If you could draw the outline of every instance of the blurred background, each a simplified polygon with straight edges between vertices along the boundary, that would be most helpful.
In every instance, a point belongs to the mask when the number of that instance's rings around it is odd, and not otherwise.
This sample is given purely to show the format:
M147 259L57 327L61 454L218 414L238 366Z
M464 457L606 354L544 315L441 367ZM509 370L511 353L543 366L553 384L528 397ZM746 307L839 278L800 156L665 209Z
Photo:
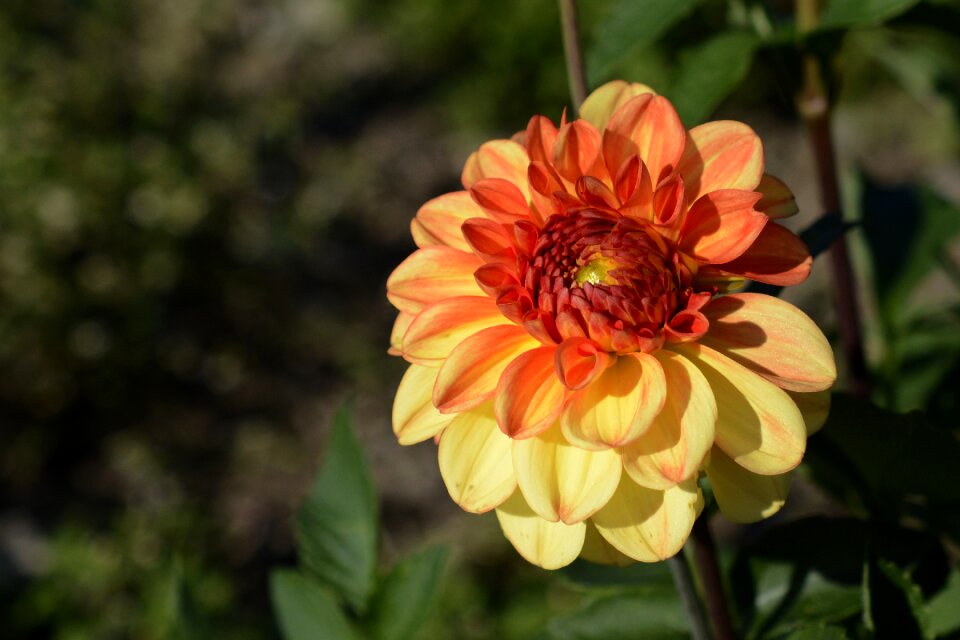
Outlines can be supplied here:
M421 203L456 187L463 160L484 139L509 136L537 112L558 119L568 97L556 3L551 0L464 2L435 0L4 0L0 9L0 605L5 634L26 638L169 638L173 603L185 593L199 620L219 638L276 638L266 580L270 566L294 561L291 517L318 466L333 413L350 397L382 499L384 555L388 560L430 541L452 541L454 570L424 637L524 638L579 599L573 587L523 563L499 533L495 518L464 515L445 495L431 443L401 449L390 432L389 409L404 363L385 354L394 313L383 296L386 276L414 248L407 225ZM876 401L897 411L924 408L944 426L955 427L960 383L960 159L960 8L952 2L903 2L890 20L822 34L816 42L837 65L831 85L848 218L864 222L852 236L868 325L868 354L877 378ZM802 212L790 226L801 231L820 215L813 163L793 102L799 81L789 2L689 2L668 26L636 36L637 10L626 1L582 2L581 17L592 86L615 76L647 83L676 101L689 126L708 118L732 118L750 123L765 141L768 170L795 188ZM828 264L819 259L810 281L786 293L835 337ZM800 482L786 515L843 510L822 492ZM733 79L718 88L710 66L721 65Z

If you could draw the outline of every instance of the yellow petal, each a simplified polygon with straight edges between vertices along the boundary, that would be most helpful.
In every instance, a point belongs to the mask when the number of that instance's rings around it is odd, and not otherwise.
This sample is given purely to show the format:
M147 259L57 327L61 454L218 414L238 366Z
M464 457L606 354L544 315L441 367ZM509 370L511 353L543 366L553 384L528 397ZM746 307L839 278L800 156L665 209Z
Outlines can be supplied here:
M696 475L713 442L718 412L713 393L706 378L692 362L670 351L660 351L656 355L664 371L668 391L664 407L647 432L621 450L625 469L634 481L648 488L665 489Z
M831 401L831 394L829 390L808 393L803 393L788 391L789 396L794 400L804 419L808 437L820 430L826 422L830 411Z
M506 180L517 186L528 200L530 195L527 174L530 161L526 149L516 141L500 139L487 142L480 146L475 156L469 178L466 177L467 171L466 166L464 173L465 187L470 188L478 179L489 178L498 178ZM471 184L466 184L467 179L471 180Z
M463 296L441 300L427 307L417 315L404 335L402 347L404 357L410 361L415 363L439 367L458 344L478 332L489 327L509 323L492 300L484 296Z
M451 247L467 252L471 251L461 232L461 226L469 218L484 217L484 212L473 200L468 191L458 191L442 195L427 202L418 211L415 220L421 228L439 243Z
M806 430L802 416L795 403L783 390L727 357L708 347L698 344L684 344L671 347L695 363L708 380L714 393L718 410L715 440L717 445L740 465L756 473L767 475L781 474L795 468L801 461L806 445Z
M565 440L558 427L554 426L541 434L527 439L513 441L513 463L519 486L530 507L541 517L552 522L559 520L570 524L584 520L603 506L616 489L620 478L622 466L619 454L613 450L594 452L575 447Z
M427 305L440 299L458 296L484 295L474 279L474 273L483 263L481 259L472 254L449 247L441 246L429 246L413 253L396 268L387 280L387 296L391 303L400 310L410 313L418 313Z
M390 347L388 351L390 355L402 355L402 339L407 330L415 317L416 315L400 311L391 330L390 341Z
M779 179L768 174L764 174L755 190L762 194L762 199L756 204L756 209L765 213L769 218L776 219L790 217L799 211L793 194L787 186Z
M409 366L401 381L395 397L392 414L393 430L401 445L411 445L432 438L451 422L453 416L441 415L432 403L432 394L438 369L414 364Z
M497 509L497 517L504 534L524 559L533 564L546 569L557 569L567 565L577 558L583 546L586 528L584 521L569 526L562 522L550 522L541 518L530 509L520 492L516 491L512 496Z
M781 509L786 500L789 491L792 472L778 475L759 475L751 472L738 465L718 448L713 449L706 471L718 506L725 517L734 522L743 523L751 523L770 517Z
M666 383L661 365L654 357L643 353L635 353L620 357L587 387L574 395L562 415L561 424L564 434L569 441L582 448L597 450L624 445L643 434L663 407L666 395Z
M664 491L649 489L639 486L624 474L618 488L606 506L594 515L592 520L601 535L619 551L630 557L643 562L655 562L671 557L681 550L702 507L702 496L694 478Z
M580 107L579 112L580 118L586 120L596 127L599 131L603 131L614 112L631 98L644 93L656 94L651 87L638 83L628 83L622 80L613 80L597 88L588 96Z
M776 297L753 293L739 293L716 298L701 310L710 322L709 332L699 341L745 366L784 389L802 392L822 391L833 385L837 375L833 353L829 342L814 322L798 308Z
M510 456L511 440L501 432L495 421L490 403L458 414L444 431L440 439L438 458L441 475L452 499L466 511L477 513L483 513L496 507L509 497L516 487L516 481Z
M592 521L586 521L587 526L584 543L579 557L592 563L624 567L637 563L634 559L625 555L612 546L600 535Z

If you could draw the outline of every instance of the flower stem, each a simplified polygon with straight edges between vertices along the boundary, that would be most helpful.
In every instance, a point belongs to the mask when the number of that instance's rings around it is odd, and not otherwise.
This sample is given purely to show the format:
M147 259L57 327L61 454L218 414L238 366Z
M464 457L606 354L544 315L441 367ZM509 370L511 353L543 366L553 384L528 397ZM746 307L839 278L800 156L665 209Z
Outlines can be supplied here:
M712 640L709 631L701 602L696 590L692 574L682 551L669 559L668 563L673 577L674 583L683 603L686 613L691 625L691 635L694 640Z
M718 640L735 640L738 636L733 626L717 558L717 548L710 530L706 517L698 517L694 524L691 538L695 560L699 576L705 592L708 610L711 618L715 635Z
M830 121L829 102L817 59L813 54L805 52L803 62L803 89L797 100L798 110L805 123L815 160L821 199L826 214L843 214L836 165L836 155ZM871 381L865 358L856 280L845 235L841 235L830 250L830 261L833 274L835 303L838 310L840 341L849 376L851 392L864 397L870 393ZM812 30L817 23L819 8L817 0L796 0L795 10L798 32L802 35Z
M587 86L582 52L579 35L577 9L575 0L558 0L559 4L568 78L573 106L575 116L586 97Z

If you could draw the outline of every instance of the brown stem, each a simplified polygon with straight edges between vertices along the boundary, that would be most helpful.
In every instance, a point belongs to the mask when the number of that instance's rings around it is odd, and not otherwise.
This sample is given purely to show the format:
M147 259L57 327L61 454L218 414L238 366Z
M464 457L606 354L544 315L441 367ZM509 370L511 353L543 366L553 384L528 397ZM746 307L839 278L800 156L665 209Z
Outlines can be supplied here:
M711 640L702 604L696 590L691 570L682 551L667 561L671 570L674 582L690 623L691 634L692 640Z
M717 640L735 640L739 637L734 628L728 607L717 557L717 549L705 517L698 517L694 524L691 538L693 545L694 557L700 579L705 593L708 611L711 618L715 636Z
M808 52L803 59L803 90L798 99L798 109L805 123L815 161L822 204L826 213L843 214L836 165L836 156L830 121L829 104L817 59ZM841 347L848 371L851 390L855 395L864 396L870 394L871 382L865 358L857 286L846 237L841 235L830 250L830 262L833 274L835 303L838 312ZM817 0L797 0L796 11L798 29L803 35L816 25L818 10Z
M583 58L579 35L577 9L575 0L558 0L559 4L568 78L573 106L575 116L586 97L587 89Z

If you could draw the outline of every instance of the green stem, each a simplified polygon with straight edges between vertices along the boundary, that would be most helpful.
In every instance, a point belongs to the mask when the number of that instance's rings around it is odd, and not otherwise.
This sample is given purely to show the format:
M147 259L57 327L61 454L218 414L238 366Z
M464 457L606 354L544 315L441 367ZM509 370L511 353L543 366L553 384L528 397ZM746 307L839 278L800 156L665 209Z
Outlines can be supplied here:
M580 43L577 12L575 0L558 0L559 4L568 78L573 106L574 116L578 113L579 109L586 97L587 88L582 51Z
M692 574L682 551L667 561L671 570L674 583L683 603L691 628L691 635L694 640L711 640L711 638L704 613L702 604L696 590Z

